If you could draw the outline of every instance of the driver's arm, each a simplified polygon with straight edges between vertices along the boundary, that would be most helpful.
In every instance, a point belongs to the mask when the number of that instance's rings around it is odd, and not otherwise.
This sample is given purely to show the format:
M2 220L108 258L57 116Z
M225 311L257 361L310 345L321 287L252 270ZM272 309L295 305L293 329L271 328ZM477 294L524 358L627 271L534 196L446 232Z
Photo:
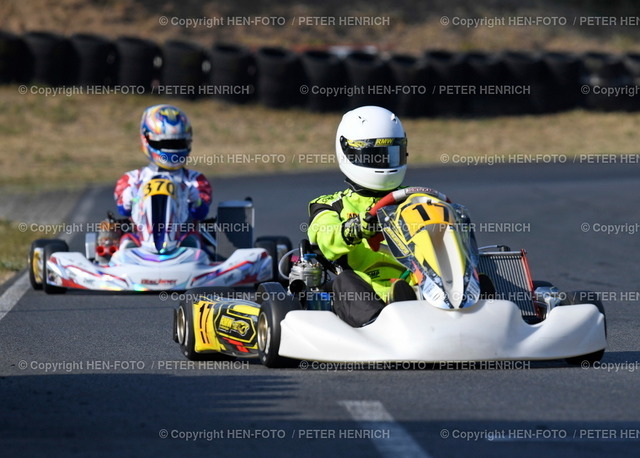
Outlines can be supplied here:
M309 204L310 223L308 230L309 241L318 246L325 257L332 261L337 260L351 251L360 244L363 238L369 238L375 234L375 224L371 221L366 220L366 212L359 215L353 214L346 218L341 215L343 207L341 193L320 197Z
M310 205L310 223L307 231L310 243L318 246L325 257L330 260L334 261L349 253L355 247L346 242L343 236L343 223L338 212L328 209L314 208L313 201Z

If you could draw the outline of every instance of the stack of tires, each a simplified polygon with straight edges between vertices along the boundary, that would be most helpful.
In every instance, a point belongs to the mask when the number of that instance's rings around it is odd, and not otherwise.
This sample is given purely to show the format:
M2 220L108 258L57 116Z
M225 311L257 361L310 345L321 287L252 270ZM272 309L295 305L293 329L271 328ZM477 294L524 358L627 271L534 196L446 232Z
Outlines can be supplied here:
M76 34L71 37L70 41L78 60L78 71L76 80L78 85L83 86L97 85L112 86L115 84L117 76L118 60L118 53L116 47L113 42L101 36L89 34Z
M22 38L10 33L0 31L0 84L7 84L28 82L32 73L33 60L25 42Z
M115 43L118 52L119 60L119 64L117 74L117 84L120 86L126 86L138 88L135 92L151 92L153 87L160 79L163 60L162 59L162 52L159 46L152 41L134 37L128 37L124 36L117 39Z
M468 74L468 66L462 54L439 50L427 51L424 55L424 60L427 68L426 91L429 95L429 101L424 110L424 115L433 116L453 117L465 114L466 98L464 88L467 82Z
M581 73L581 62L578 56L572 53L554 52L547 52L542 55L543 62L549 77L549 85L546 87L548 96L544 102L543 102L547 112L556 112L573 109L582 105L583 91L581 91L580 77Z
M197 45L183 41L171 40L165 43L162 49L163 62L162 69L161 85L173 88L165 92L189 99L194 99L206 95L207 91L205 88L207 84L211 67L209 56L204 49Z
M306 75L307 83L307 95L306 108L312 111L320 112L337 111L343 110L346 106L349 98L346 89L348 86L348 80L347 73L344 61L336 55L323 50L309 50L302 54L302 61L303 69Z
M298 54L284 48L264 47L258 50L256 54L257 68L257 80L258 98L261 103L268 107L275 108L285 108L304 105L306 95L301 88L307 81Z
M584 104L587 109L606 111L628 110L637 109L635 100L639 97L629 97L630 89L634 84L633 77L622 59L618 56L595 52L583 53L582 59L581 89L584 95Z
M246 48L239 46L221 43L213 46L210 57L211 62L210 85L214 96L231 103L243 104L255 99L256 89L256 62L253 54Z
M77 82L78 64L78 59L70 40L66 37L61 35L47 32L28 32L23 38L26 44L29 54L32 59L29 69L29 75L28 80L35 83L53 86L72 85Z

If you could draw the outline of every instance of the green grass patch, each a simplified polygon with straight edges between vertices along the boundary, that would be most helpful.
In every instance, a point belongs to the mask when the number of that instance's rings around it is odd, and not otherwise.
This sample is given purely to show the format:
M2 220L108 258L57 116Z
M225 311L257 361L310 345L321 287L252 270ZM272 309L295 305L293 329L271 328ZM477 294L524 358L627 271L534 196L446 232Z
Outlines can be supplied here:
M4 220L0 220L0 253L3 253L0 257L0 280L3 281L7 279L13 274L21 270L27 266L27 260L30 247L32 241L45 236L45 234L29 231L21 231L17 222Z

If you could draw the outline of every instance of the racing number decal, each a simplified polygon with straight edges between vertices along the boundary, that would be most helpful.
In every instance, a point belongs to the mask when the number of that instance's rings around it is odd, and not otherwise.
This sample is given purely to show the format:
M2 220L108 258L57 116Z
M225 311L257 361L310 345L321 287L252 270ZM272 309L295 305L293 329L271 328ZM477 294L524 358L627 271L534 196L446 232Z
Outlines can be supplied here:
M152 179L144 184L144 199L154 195L164 195L176 198L175 197L176 191L175 184L171 181L167 179Z
M412 237L423 228L427 225L432 224L451 224L450 212L447 206L435 203L427 205L420 203L408 206L402 210L400 217L402 221L404 232L408 238Z

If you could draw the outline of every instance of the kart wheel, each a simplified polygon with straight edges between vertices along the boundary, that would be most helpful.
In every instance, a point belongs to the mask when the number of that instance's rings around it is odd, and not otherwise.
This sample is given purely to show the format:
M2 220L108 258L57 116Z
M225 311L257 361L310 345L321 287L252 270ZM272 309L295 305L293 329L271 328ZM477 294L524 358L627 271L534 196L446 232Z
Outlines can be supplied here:
M68 252L69 248L66 242L62 240L54 239L49 241L43 246L42 255L42 286L45 293L50 294L62 294L66 292L67 288L52 285L47 282L48 275L47 262L52 254L59 252Z
M43 279L42 275L43 269L43 252L42 248L53 241L52 239L38 239L33 241L31 245L28 260L28 267L30 283L33 289L39 290L43 288Z
M261 284L258 288L258 300L261 305L261 309L258 320L257 337L258 343L259 357L262 364L271 368L297 367L299 361L289 358L283 357L279 355L279 350L281 338L281 331L280 324L290 310L296 310L301 308L299 303L289 295L279 283L272 282Z
M180 346L181 351L185 357L193 361L234 361L235 357L219 353L199 353L195 351L195 345L193 307L194 303L197 303L200 295L222 295L229 294L233 292L232 288L214 287L208 288L204 287L187 290L185 294L186 300L181 301L180 305L174 313L174 339Z
M279 274L278 267L280 261L284 255L292 249L292 244L289 238L284 236L263 236L256 239L254 246L258 248L263 248L268 252L272 259L273 281L279 281L284 284L286 284L286 279Z
M579 304L590 303L595 305L605 318L605 338L607 335L606 316L604 307L597 293L592 291L571 291L566 293L566 298L561 301L560 306L569 306ZM603 349L592 353L584 355L568 358L566 358L566 362L571 365L582 365L586 363L590 365L601 360L604 354L605 350Z

